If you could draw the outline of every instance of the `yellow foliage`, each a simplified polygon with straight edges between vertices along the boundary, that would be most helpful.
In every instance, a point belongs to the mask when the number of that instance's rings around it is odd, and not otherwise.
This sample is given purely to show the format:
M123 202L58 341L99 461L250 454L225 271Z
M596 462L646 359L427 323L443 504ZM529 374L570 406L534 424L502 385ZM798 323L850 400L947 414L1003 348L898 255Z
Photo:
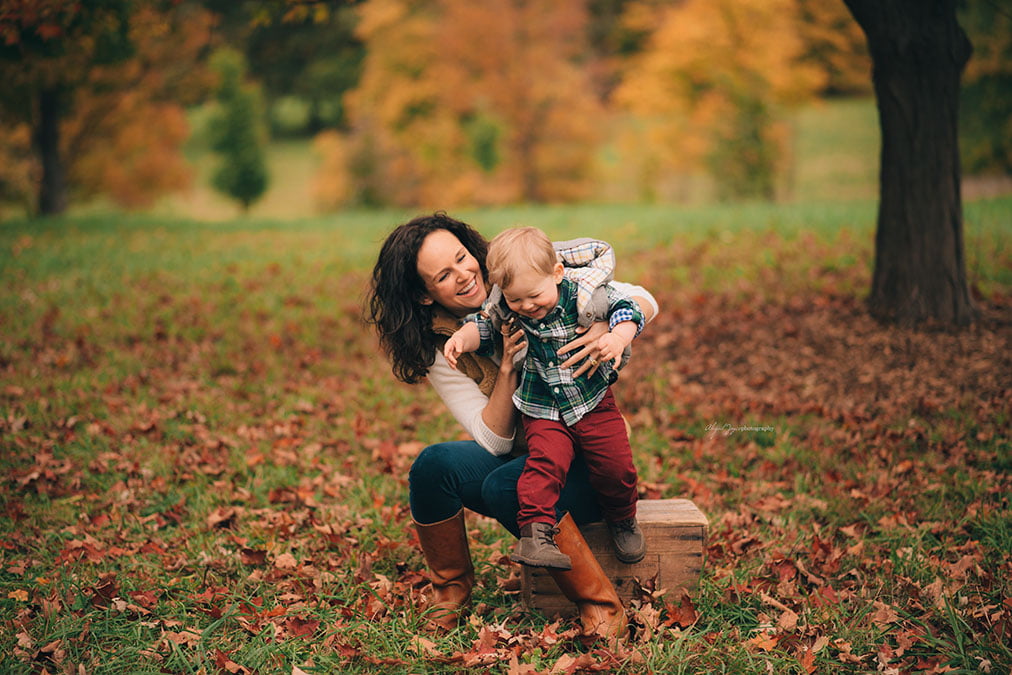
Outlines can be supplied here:
M317 208L323 211L332 211L346 203L351 195L350 179L347 168L349 163L347 142L341 134L335 131L329 130L317 135L313 143L314 149L321 158L321 163L313 182L312 194Z
M647 154L654 174L694 172L714 157L718 144L740 138L743 117L755 109L774 113L777 108L802 102L823 84L825 76L819 68L801 62L805 44L801 38L796 0L686 0L676 5L659 7L652 3L633 3L627 16L633 27L654 26L647 48L631 64L614 97L617 104L641 118L652 129L625 136L624 143L628 148L638 138L650 144L637 150ZM784 133L775 126L775 114L766 130L761 132L762 119L752 120L760 126L760 142L783 146ZM753 158L746 153L741 156L744 163Z

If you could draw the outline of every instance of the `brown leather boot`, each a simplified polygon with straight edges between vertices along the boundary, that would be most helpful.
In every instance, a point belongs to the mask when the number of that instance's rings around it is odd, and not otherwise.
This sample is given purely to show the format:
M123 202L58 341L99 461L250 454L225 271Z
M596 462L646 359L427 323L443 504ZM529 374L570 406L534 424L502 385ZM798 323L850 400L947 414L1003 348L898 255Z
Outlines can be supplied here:
M449 630L456 626L459 619L461 608L469 602L474 581L474 571L470 555L463 509L444 521L426 525L414 522L424 556L429 568L433 592L433 598L426 615L429 622L428 628L433 629Z
M624 636L628 629L625 611L613 585L593 554L568 512L558 523L555 539L560 550L571 558L573 569L566 571L551 569L549 572L564 595L578 607L581 624L581 635L590 638L597 637L615 640Z

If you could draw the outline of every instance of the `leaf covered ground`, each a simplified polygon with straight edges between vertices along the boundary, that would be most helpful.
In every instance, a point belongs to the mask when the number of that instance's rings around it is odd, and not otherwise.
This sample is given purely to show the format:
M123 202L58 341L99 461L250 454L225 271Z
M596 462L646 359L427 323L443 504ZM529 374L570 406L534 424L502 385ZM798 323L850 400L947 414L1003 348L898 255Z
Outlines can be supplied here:
M582 644L571 622L526 613L520 605L508 535L487 519L468 515L479 581L472 613L463 627L444 637L423 634L416 604L427 583L406 503L407 467L426 443L458 437L460 432L427 388L396 384L361 316L361 298L376 240L327 227L108 225L70 220L39 229L6 227L0 234L4 294L0 306L0 463L0 672L408 673L1009 672L1012 656L1012 527L1009 430L1012 411L1012 282L1007 230L987 240L969 264L982 320L966 332L904 331L881 327L866 316L861 303L871 252L868 231L834 227L785 233L770 227L658 237L648 247L620 249L620 275L651 287L664 311L642 336L615 392L632 423L643 497L691 497L710 520L703 577L691 593L644 598L629 609L632 635L618 647Z

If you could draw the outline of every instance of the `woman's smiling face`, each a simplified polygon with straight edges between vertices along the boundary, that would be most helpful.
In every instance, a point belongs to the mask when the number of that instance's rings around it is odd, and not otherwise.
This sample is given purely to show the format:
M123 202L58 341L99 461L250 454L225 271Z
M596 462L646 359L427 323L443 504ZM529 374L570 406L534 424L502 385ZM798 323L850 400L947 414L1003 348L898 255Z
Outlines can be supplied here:
M422 298L423 304L439 304L455 316L463 316L479 309L487 296L487 292L478 260L468 250L455 235L447 230L440 229L432 232L426 237L419 249L416 260L417 271L425 286L426 291Z

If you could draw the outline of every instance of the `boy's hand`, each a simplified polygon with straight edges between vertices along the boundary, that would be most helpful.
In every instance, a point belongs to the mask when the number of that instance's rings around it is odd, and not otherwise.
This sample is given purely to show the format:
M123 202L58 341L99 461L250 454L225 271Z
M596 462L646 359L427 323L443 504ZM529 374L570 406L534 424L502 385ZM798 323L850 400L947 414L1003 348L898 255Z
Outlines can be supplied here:
M624 344L622 344L620 339L612 333L607 333L599 339L598 343L599 351L599 359L603 364L610 360L614 361L614 366L617 367L621 361L622 352L624 348Z
M463 353L463 339L458 332L449 337L444 346L444 356L451 367L456 369L459 356Z
M472 322L467 322L460 328L450 336L444 346L444 356L451 367L456 369L459 356L463 353L476 351L480 346L480 335L479 330L476 324Z
M635 336L637 328L636 324L630 321L621 321L610 332L602 336L598 342L599 358L603 363L611 360L616 368L621 364L622 352Z

